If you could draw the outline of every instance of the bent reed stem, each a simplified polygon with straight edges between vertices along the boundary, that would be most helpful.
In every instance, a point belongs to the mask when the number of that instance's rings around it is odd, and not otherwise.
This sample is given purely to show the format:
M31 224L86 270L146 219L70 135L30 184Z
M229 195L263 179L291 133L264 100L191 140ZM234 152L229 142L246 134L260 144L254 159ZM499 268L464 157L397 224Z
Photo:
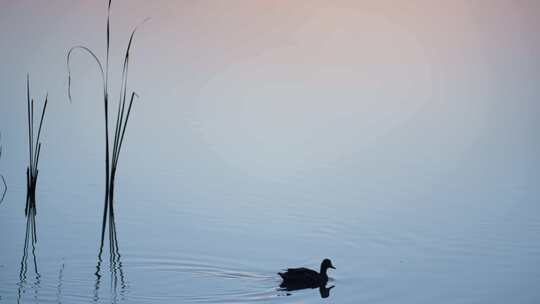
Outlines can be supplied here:
M72 102L71 85L71 70L70 65L72 53L76 50L80 50L91 56L97 65L101 76L103 88L104 121L105 127L105 185L104 202L101 234L99 256L102 253L107 225L107 221L114 215L114 194L115 178L120 154L135 97L139 97L133 90L128 101L128 76L130 53L135 34L139 26L146 22L147 18L138 26L133 29L131 33L124 57L118 105L115 122L114 132L110 135L109 110L110 106L109 77L110 43L111 45L110 22L111 8L112 0L108 1L106 28L106 38L105 63L103 66L102 62L92 50L85 46L80 45L71 48L67 55L68 83L68 99ZM109 223L109 231L112 229ZM111 144L111 136L112 138L112 147Z
M8 189L6 181L3 175L1 174L0 173L0 178L2 181L4 189L0 198L0 203L1 205L4 199ZM3 151L3 148L1 144L2 135L0 132L0 159L1 159Z

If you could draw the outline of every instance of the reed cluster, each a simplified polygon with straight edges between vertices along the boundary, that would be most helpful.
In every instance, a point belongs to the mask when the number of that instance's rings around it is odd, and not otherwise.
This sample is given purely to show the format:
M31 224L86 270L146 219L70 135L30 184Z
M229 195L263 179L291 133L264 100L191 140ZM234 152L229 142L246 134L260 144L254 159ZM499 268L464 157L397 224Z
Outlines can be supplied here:
M103 246L108 215L114 220L114 194L115 182L119 158L121 151L134 100L138 95L133 91L128 91L128 77L130 54L134 36L138 27L135 27L131 33L124 57L119 94L119 98L117 108L114 129L111 128L111 124L109 112L111 108L109 80L109 63L111 35L110 34L110 23L111 1L109 1L107 13L106 36L106 50L104 64L92 50L85 46L81 45L75 46L70 49L67 55L68 81L68 95L70 102L72 101L71 88L71 71L70 64L72 55L75 50L79 50L89 55L93 58L99 69L102 81L103 89L104 120L105 128L105 194L102 225L101 244L101 249ZM109 220L109 238L114 238L115 232L113 221Z
M29 157L29 164L26 171L27 181L27 192L25 212L25 216L33 215L32 218L35 218L36 208L36 188L39 172L38 168L41 149L42 144L41 144L40 139L44 118L48 102L48 95L46 96L37 128L37 135L35 134L36 128L34 121L34 115L35 103L34 99L30 97L30 84L29 75L27 75L27 103L28 125L28 135ZM35 221L33 224L34 230L33 228L34 240L35 238Z

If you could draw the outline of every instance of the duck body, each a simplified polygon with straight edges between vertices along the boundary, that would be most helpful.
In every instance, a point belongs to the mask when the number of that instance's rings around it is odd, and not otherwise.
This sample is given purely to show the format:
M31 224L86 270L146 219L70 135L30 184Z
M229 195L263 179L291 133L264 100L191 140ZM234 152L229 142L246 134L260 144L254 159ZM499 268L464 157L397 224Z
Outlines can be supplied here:
M306 268L289 268L284 272L278 273L283 280L280 287L289 290L294 290L308 288L319 288L325 286L328 281L327 269L331 268L335 269L329 259L324 259L321 265L321 269L320 273L314 270Z
M318 272L307 268L289 268L283 273L278 273L283 280L281 287L292 286L306 286L303 288L315 288L320 286L324 286L328 281L328 276L319 274Z

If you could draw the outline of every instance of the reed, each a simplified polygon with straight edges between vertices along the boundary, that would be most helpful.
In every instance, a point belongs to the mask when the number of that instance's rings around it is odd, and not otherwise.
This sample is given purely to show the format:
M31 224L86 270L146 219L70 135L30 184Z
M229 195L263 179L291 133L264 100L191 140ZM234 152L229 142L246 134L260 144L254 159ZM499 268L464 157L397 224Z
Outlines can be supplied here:
M48 95L46 95L37 130L37 136L35 133L34 111L35 107L35 101L30 95L30 78L27 74L27 101L28 135L29 159L29 164L26 171L27 181L27 194L25 212L25 216L33 215L32 218L35 218L36 210L36 188L39 171L38 167L42 145L40 139L43 123L48 102ZM37 241L35 237L35 219L33 225L33 240Z
M128 76L130 57L130 53L134 36L138 28L138 26L132 30L124 56L118 104L115 121L114 130L110 128L111 124L109 112L111 106L110 102L109 71L110 44L111 40L110 30L111 0L108 3L106 29L106 40L105 59L104 64L92 50L85 46L81 45L75 46L70 49L67 55L68 83L68 95L70 102L72 101L71 86L71 69L70 67L71 57L74 51L79 50L91 56L97 65L101 76L103 88L104 122L105 126L105 193L102 226L100 253L103 247L106 227L108 215L114 218L114 194L115 182L120 154L122 150L127 127L131 113L134 100L139 97L133 90L128 95ZM109 219L109 238L114 237L113 232L114 227ZM149 19L145 19L140 25L141 25Z
M2 181L4 189L0 198L0 203L1 205L3 201L7 192L8 187L4 177L2 174L0 174L0 178ZM0 132L0 158L1 160L3 149L1 142L2 135Z
M34 99L30 95L30 77L27 73L26 85L27 109L28 141L29 162L26 170L27 186L27 190L25 211L26 221L25 238L23 250L23 255L21 259L19 276L18 291L18 303L20 301L27 283L28 259L29 255L32 255L33 264L37 282L39 283L40 275L38 271L36 255L35 251L37 242L36 215L36 189L39 172L39 163L42 144L40 140L43 124L48 102L48 95L46 95L40 117L36 122L34 113L36 106Z

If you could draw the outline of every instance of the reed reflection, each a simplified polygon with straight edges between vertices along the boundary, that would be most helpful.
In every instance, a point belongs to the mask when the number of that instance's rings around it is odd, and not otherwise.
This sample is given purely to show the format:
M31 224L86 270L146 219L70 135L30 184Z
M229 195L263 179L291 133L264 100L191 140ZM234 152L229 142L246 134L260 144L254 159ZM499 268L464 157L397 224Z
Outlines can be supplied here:
M62 303L62 294L63 280L65 265L65 263L62 263L62 264L59 271L58 279L56 296L57 300L57 303Z
M29 288L34 291L34 296L36 300L40 285L41 276L38 270L38 265L36 255L37 234L36 229L36 212L35 203L28 199L28 194L27 197L27 209L25 210L26 218L25 241L24 240L23 254L21 259L19 276L18 291L18 304ZM33 281L29 286L28 281L28 259L30 254L31 256L31 268L33 265L33 270L34 274Z
M103 226L102 235L105 235L105 229L108 225L109 249L109 266L108 270L110 274L111 293L113 302L124 299L124 296L127 290L127 281L123 271L121 256L119 250L116 227L114 212L111 205L109 205L109 213L107 219L107 225ZM103 272L106 271L102 269L104 260L103 258L105 245L102 239L102 241L99 250L95 276L96 278L94 290L94 302L98 302L100 297L99 296L101 285L105 278Z

